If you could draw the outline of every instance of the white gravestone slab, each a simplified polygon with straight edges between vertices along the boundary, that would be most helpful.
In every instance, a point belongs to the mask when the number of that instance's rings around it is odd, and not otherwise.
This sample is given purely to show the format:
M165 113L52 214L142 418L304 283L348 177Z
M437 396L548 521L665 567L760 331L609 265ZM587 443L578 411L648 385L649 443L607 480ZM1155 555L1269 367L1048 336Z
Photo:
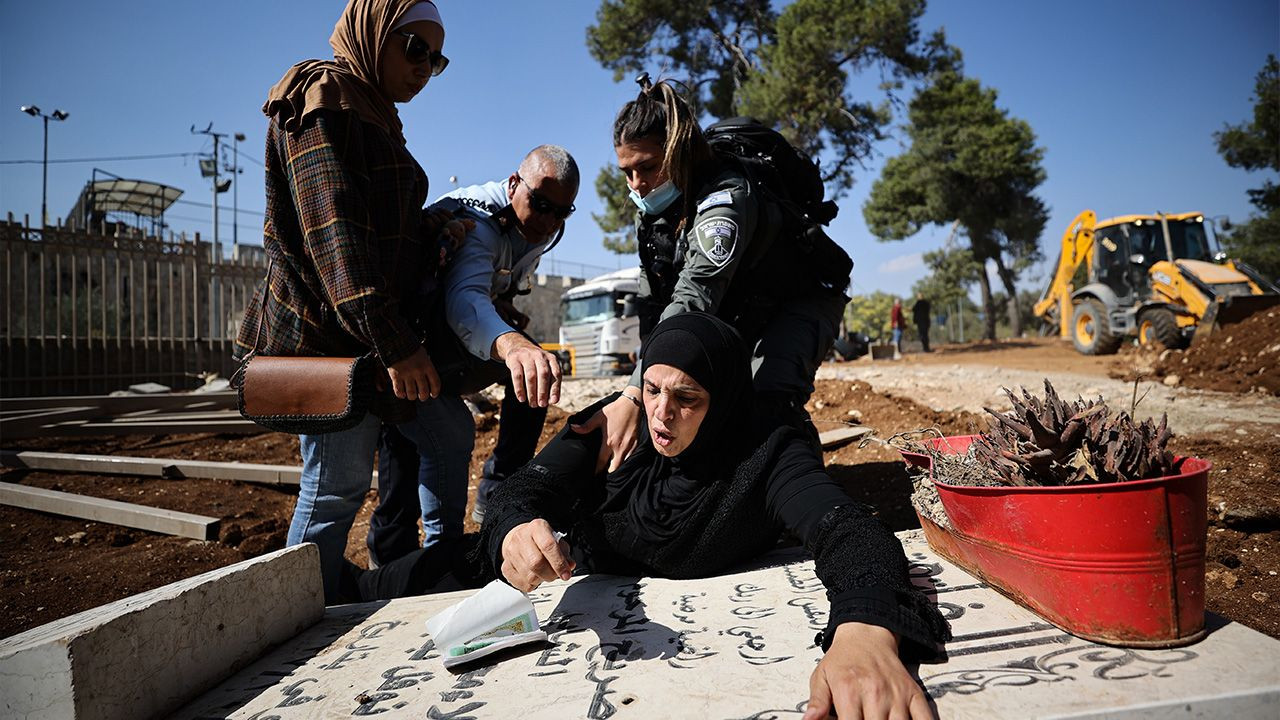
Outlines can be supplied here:
M293 638L325 616L317 548L309 544L291 547L141 593L0 640L0 718L118 720L157 717L179 707L239 669L250 664L268 648Z
M550 642L502 654L456 673L445 671L424 620L467 594L453 593L329 609L324 621L185 708L176 717L277 719L354 717L459 719L464 718L799 718L807 698L808 678L821 656L812 639L827 620L828 604L811 562L795 549L770 554L772 565L717 578L681 581L596 575L545 585L531 595ZM1113 718L1200 717L1275 718L1280 704L1280 643L1242 626L1212 617L1209 637L1192 647L1169 650L1127 650L1097 645L1063 633L933 554L918 533L903 533L915 583L927 589L953 625L948 661L919 667L919 676L942 718L1102 717Z

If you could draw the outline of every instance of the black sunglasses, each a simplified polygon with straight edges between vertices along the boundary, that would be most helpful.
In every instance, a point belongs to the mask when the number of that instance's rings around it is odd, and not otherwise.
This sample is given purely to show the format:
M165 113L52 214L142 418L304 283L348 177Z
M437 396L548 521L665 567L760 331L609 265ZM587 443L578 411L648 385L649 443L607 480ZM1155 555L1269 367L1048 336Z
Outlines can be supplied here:
M528 190L530 198L530 205L534 211L543 214L549 214L553 215L559 219L564 220L574 213L576 209L575 205L571 204L567 206L556 205L540 195L517 173L518 180L525 185Z
M407 38L404 52L407 60L412 64L417 65L429 63L431 67L431 76L439 76L449 64L449 59L439 51L432 50L427 42L412 32L404 31L396 31L396 33Z

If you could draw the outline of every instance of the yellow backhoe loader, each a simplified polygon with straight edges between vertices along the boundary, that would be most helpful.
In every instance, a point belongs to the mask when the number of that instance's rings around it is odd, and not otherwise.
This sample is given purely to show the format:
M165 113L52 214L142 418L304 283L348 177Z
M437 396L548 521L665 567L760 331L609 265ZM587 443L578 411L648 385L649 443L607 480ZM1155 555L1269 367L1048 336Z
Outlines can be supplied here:
M1245 263L1212 251L1205 217L1201 213L1128 215L1097 222L1095 213L1088 209L1076 217L1063 235L1061 251L1053 277L1033 312L1046 323L1046 330L1071 339L1081 354L1096 355L1114 353L1127 337L1136 337L1141 344L1157 343L1172 348L1184 348L1194 339L1211 334L1215 328L1238 321L1262 309L1280 305L1280 289Z

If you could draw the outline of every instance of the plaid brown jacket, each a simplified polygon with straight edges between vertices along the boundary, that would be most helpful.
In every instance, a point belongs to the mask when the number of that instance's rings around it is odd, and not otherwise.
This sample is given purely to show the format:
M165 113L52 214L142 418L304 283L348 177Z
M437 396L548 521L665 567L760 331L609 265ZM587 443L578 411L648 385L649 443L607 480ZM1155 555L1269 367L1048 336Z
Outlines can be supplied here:
M355 113L320 110L311 114L296 133L287 133L273 117L268 128L266 155L266 215L263 244L270 261L267 276L247 308L234 353L240 358L255 347L260 354L294 356L354 356L373 351L388 366L414 353L421 341L412 326L436 273L421 232L422 210L428 191L427 176L405 147L379 128L362 122Z

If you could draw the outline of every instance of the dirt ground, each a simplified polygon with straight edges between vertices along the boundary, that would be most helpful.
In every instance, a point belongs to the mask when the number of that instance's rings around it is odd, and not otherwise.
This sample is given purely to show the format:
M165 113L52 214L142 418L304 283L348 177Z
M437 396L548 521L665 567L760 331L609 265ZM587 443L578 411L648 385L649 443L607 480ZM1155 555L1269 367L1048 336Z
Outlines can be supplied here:
M215 542L193 541L0 506L0 637L8 636L76 612L282 547L296 495L287 489L233 482L78 475L8 470L2 480L222 517L221 538ZM1081 377L1112 394L1128 387L1109 378L1146 356L1130 353L1103 359L1081 356L1062 343L1048 339L995 343L943 347L929 355L909 355L894 364L845 363L824 367L817 388L809 408L821 432L849 422L874 427L880 437L933 426L947 434L968 434L986 427L981 408L1010 377L1033 376L1050 368L1066 377ZM1175 429L1174 452L1210 459L1207 609L1280 639L1280 424L1254 417L1255 422L1235 424L1232 429L1208 431L1192 419ZM158 457L174 457L298 465L296 437L270 433L259 435L187 435L36 439L5 443L5 448ZM893 530L919 527L909 501L911 485L898 453L872 441L863 448L851 444L827 453L828 470L855 498L872 504ZM367 562L364 541L374 496L371 491L351 533L346 554L359 565ZM471 476L473 495L482 463L497 437L491 413L479 423ZM1193 391L1196 406L1236 408L1257 395ZM561 424L566 413L554 407L543 439ZM951 387L943 402L917 387ZM584 384L584 392L601 394L600 385Z

